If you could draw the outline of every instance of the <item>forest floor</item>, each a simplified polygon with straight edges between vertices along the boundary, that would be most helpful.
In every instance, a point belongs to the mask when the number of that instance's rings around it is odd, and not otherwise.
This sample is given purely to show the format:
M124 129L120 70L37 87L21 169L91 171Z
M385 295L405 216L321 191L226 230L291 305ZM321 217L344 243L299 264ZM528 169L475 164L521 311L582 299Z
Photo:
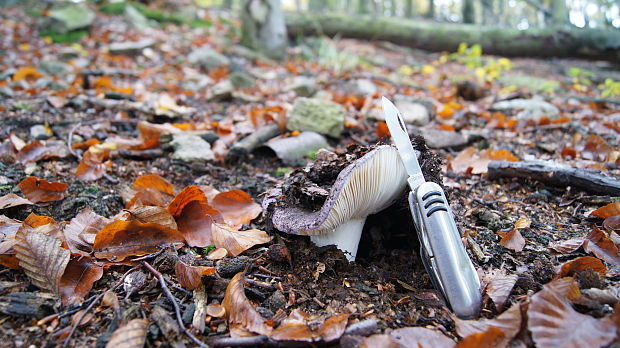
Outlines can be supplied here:
M618 67L605 62L492 57L478 54L475 47L444 54L419 51L382 42L320 38L296 40L285 63L275 63L236 46L239 24L224 12L198 10L202 25L153 21L139 32L127 16L97 12L87 34L76 43L58 43L38 31L48 12L9 7L0 13L0 141L0 231L4 236L0 244L0 335L9 346L99 346L124 340L127 346L197 346L180 328L171 298L178 302L180 322L199 340L214 346L230 345L223 338L260 333L261 339L238 338L233 344L287 346L336 342L343 346L454 346L525 346L604 347L618 341L620 279L618 186L601 191L540 181L541 176L493 179L488 176L490 161L554 161L617 181L620 173L620 99ZM316 157L314 149L293 167L263 148L240 157L228 156L228 150L242 139L264 127L285 121L300 93L336 102L345 110L345 128L339 137L326 137L329 147L345 161L352 144L367 146L389 142L384 124L376 119L381 96L401 98L429 119L411 125L411 133L441 137L447 144L431 144L438 160L428 165L441 169L442 181L469 254L481 278L484 299L480 319L457 320L433 285L421 262L417 237L404 198L367 220L356 261L351 263L334 247L317 248L305 237L278 232L259 206L267 192ZM180 158L170 140L187 133L210 141L213 160ZM191 63L192 51L207 46L226 58L217 57ZM148 45L114 52L113 43L152 40ZM179 246L177 232L209 233L207 242L186 237ZM496 102L523 99L522 106L497 107ZM201 185L199 197L187 198L191 185ZM236 87L219 94L218 89L234 78ZM284 131L282 138L295 138L299 131ZM144 206L160 207L145 216ZM167 280L161 283L156 276L159 271ZM397 331L413 326L424 330ZM188 222L190 212L199 218Z

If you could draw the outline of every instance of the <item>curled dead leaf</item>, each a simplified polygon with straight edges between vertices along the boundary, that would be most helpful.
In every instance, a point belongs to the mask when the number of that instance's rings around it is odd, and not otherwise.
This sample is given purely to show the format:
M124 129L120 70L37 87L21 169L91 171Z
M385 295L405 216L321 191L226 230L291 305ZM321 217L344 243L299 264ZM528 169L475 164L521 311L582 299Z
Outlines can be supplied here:
M27 199L34 203L56 201L64 198L68 186L66 183L56 182L50 182L46 180L37 178L33 176L24 179L17 185Z
M161 225L173 229L177 229L177 223L167 210L167 209L163 207L153 206L142 206L129 210L129 217L128 221L136 220L142 223L153 223Z
M230 190L232 191L222 192L216 195L210 202L211 206L217 210L223 217L225 222L230 226L234 228L239 228L244 224L248 224L262 212L261 206L253 201L251 197L246 193L240 190Z
M489 327L486 331L482 332L474 333L466 337L457 344L454 348L491 348L506 347L501 345L505 340L505 336L504 332L500 329L495 327Z
M1 210L21 205L30 205L34 204L34 203L13 193L10 193L0 197L0 210Z
M112 163L109 159L109 149L95 145L90 147L84 154L76 170L76 177L84 181L93 181L101 178L112 165Z
M276 340L314 342L316 341L327 342L331 342L339 339L344 332L347 324L349 315L338 313L324 320L309 315L298 309L294 309L287 318L282 321L280 325L272 332L271 337Z
M502 237L500 244L508 249L518 252L522 251L526 243L525 238L521 234L519 230L516 228L506 233L498 232Z
M135 195L127 205L127 208L131 209L132 207L143 206L156 206L165 207L174 198L174 188L172 184L160 176L155 174L148 175L142 176L136 179L133 186L136 191Z
M103 274L103 267L94 263L90 258L84 257L74 257L68 263L61 278L60 277L59 288L62 302L64 305L73 304L79 304L89 293L95 281L99 280Z
M207 275L213 275L216 271L216 267L198 266L190 266L181 261L177 261L175 267L175 271L177 279L182 286L189 290L193 290L199 287L202 283L202 276Z
M252 332L258 334L269 336L273 329L256 310L249 301L246 296L244 290L244 284L245 278L244 273L239 273L231 279L226 290L224 299L222 304L226 311L227 318L231 332L231 336L236 333L232 329Z
M617 215L606 218L603 223L604 228L611 233L614 232L619 233L620 231L620 215ZM2 206L0 203L0 207Z
M149 322L144 319L133 319L123 326L115 330L111 336L110 339L106 345L106 348L141 348L144 346L146 339L146 335Z
M584 242L584 238L572 238L572 239L556 241L549 244L549 247L554 250L563 254L566 254L574 252L582 246Z
M507 310L495 318L491 319L471 320L465 320L453 317L458 335L462 337L467 337L477 333L483 333L492 327L499 329L504 333L504 340L498 343L498 347L505 347L509 342L513 338L518 334L521 329L522 318L521 307L521 303L516 303Z
M587 256L579 257L564 264L560 267L559 273L557 277L563 277L570 276L574 274L585 270L590 269L603 275L605 275L607 271L606 267L601 260L595 257Z
M518 278L517 274L507 274L501 270L496 270L498 271L491 272L486 276L488 283L485 289L486 294L491 298L496 307L499 311L503 310L503 306L511 292Z
M595 226L589 234L585 237L585 241L583 245L586 252L591 253L610 264L616 266L620 266L620 255L617 247L614 243L605 233L605 232L599 229Z
M268 235L265 231L254 229L243 231L236 230L225 224L218 223L214 223L212 227L212 236L214 245L219 248L225 248L231 256L236 256L240 254L244 251L258 244L263 244L271 241L272 237Z
M597 209L590 213L590 215L605 219L612 216L619 215L620 215L620 201L616 201L614 202L606 205Z
M36 162L42 159L53 158L61 158L65 157L69 154L67 146L59 142L50 142L44 143L38 140L36 140L24 146L20 151L18 151L15 156L17 161L24 164Z
M446 336L438 330L420 327L406 327L393 330L389 335L398 343L407 348L429 347L438 348L451 348L455 345L454 341Z
M226 312L225 308L222 305L213 303L209 304L206 308L206 314L212 317L219 318L225 316Z
M75 254L79 254L84 256L88 256L92 253L94 240L97 233L108 224L112 221L95 213L89 207L85 207L81 212L77 214L63 230L65 240L70 251Z
M116 221L107 225L101 230L97 234L94 241L94 250L96 258L106 258L112 261L121 261L130 256L134 256L145 255L157 251L166 246L182 244L184 240L183 236L176 230L158 224L150 223L142 223L135 220L133 221Z

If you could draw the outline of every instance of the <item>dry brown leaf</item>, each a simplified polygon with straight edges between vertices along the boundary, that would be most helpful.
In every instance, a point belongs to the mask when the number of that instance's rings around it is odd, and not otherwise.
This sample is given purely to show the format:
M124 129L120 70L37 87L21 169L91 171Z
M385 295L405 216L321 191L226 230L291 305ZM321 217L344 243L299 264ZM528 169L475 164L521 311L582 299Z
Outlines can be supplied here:
M1 210L21 205L30 205L34 204L34 203L13 193L10 193L0 197L0 210Z
M50 182L46 180L37 178L33 176L24 179L17 185L27 199L34 203L56 201L64 198L68 186L66 183L56 182Z
M129 210L129 217L128 221L136 220L142 223L153 223L161 225L173 229L178 229L177 224L174 218L170 214L167 209L163 207L153 206L143 206L141 207L137 207Z
M130 256L144 255L155 252L166 246L182 244L184 240L183 236L176 230L158 224L150 223L142 223L135 221L116 221L107 225L97 233L94 243L94 250L96 258L106 258L112 261L121 261Z
M79 327L87 324L94 318L94 314L92 312L88 312L84 309L74 313L71 317L71 323L74 325Z
M38 160L56 157L57 158L61 158L65 157L69 154L67 146L59 142L49 142L45 144L39 140L35 140L24 147L15 155L17 161L23 164L25 164L38 161Z
M174 188L172 184L160 176L155 174L148 175L142 176L136 179L133 186L136 191L135 195L127 205L128 209L139 206L157 206L164 207L168 205L174 196Z
M211 209L207 203L199 201L193 201L185 205L181 215L177 219L178 228L189 246L198 247L204 247L213 244L212 230L214 221L212 215L208 214Z
M561 253L566 254L574 252L582 246L584 242L584 238L571 238L573 239L563 240L549 243L549 248Z
M11 143L16 151L20 151L22 148L26 146L26 143L20 138L11 130L9 136L10 143Z
M331 342L339 339L342 335L347 325L349 315L338 313L324 320L309 315L298 309L294 309L287 318L282 321L280 325L272 332L271 337L276 340L295 341L314 342L318 341L325 342Z
M486 331L472 334L466 337L457 344L454 348L494 348L503 347L502 344L505 340L505 335L503 331L495 327L489 327Z
M564 264L560 268L559 273L557 277L561 278L562 277L571 276L576 273L589 269L590 269L603 275L605 275L607 271L606 267L601 260L595 257L587 256L579 257Z
M111 167L113 163L109 159L109 149L96 145L89 148L84 154L75 172L76 177L84 181L92 181L97 180L102 177L106 173L107 169Z
M217 260L222 259L227 256L228 252L225 248L217 248L213 250L206 256L207 259L212 260Z
M220 212L223 217L225 222L230 226L234 228L239 228L244 224L248 224L262 212L261 206L253 201L251 197L246 193L240 190L230 190L232 191L222 192L216 195L210 202L211 206Z
M532 220L526 217L521 217L515 222L514 227L516 229L522 229L529 228L531 224Z
M583 293L586 297L602 304L607 304L613 306L620 301L620 285L618 284L614 286L604 289L592 288L584 290Z
M506 233L498 232L502 237L500 244L505 247L511 250L518 252L522 251L526 243L524 238L518 229L514 229Z
M70 251L75 254L79 254L84 256L88 256L92 253L94 240L97 233L108 224L112 221L95 213L89 207L85 207L81 212L77 214L63 230L65 240Z
M385 334L374 334L364 339L359 348L408 348L412 346L405 346L397 342L394 338L389 335ZM420 348L418 345L412 348ZM426 347L420 347L423 348L428 348Z
M206 308L206 314L212 317L219 318L225 316L226 312L225 308L222 305L213 303L209 304Z
M169 212L172 216L177 217L183 216L183 211L186 206L190 203L197 201L201 203L205 204L205 208L207 208L205 212L215 218L219 221L224 221L220 213L215 208L211 207L209 203L208 198L204 192L201 188L195 185L192 185L185 188L178 194L174 198L170 203L167 208Z
M506 346L510 340L518 334L521 328L522 316L520 303L515 303L507 310L495 318L491 319L471 320L463 320L456 317L453 317L458 335L462 337L467 337L476 333L482 333L493 327L501 330L504 334L505 339L500 346Z
M612 216L619 215L620 215L620 201L615 201L617 202L614 202L599 208L589 214L600 218L605 219Z
M566 296L552 286L545 285L542 290L532 296L528 309L528 328L537 347L543 348L552 347L579 348L585 347L596 348L605 346L616 337L616 328L612 321L603 319L598 319L579 313L573 309L570 302Z
M232 329L243 330L263 335L269 336L273 329L256 310L249 301L246 296L244 290L244 285L245 277L244 273L240 272L233 277L228 284L222 304L226 311L228 323L231 330L231 337L233 333Z
M60 280L59 287L63 305L76 304L80 304L90 291L95 281L99 280L103 274L103 267L95 264L90 258L84 257L74 257L69 262Z
M143 348L146 340L146 336L149 322L145 319L133 319L123 326L115 330L111 336L110 339L106 345L106 348Z
M518 278L517 274L506 274L504 271L498 270L488 274L488 284L485 289L486 294L491 298L496 307L498 311L502 311L504 307L504 303L510 294Z
M614 243L605 233L605 232L599 229L595 226L591 232L585 237L585 241L583 245L586 252L591 253L610 264L616 266L620 266L620 255L617 247Z
M178 282L184 287L189 290L193 290L199 287L202 283L202 276L207 275L213 275L216 271L216 267L198 266L190 266L181 261L177 261L175 267L175 271Z
M604 228L611 233L614 232L620 232L620 215L617 215L606 218L603 223Z
M212 227L212 237L214 245L219 248L225 248L231 256L236 256L255 245L269 242L273 238L262 230L254 229L243 231L236 230L225 224L218 223L214 223Z
M115 311L120 309L120 302L117 295L116 294L113 290L107 290L104 294L104 295L101 302L103 307L110 307L114 309Z
M61 247L61 240L52 235L48 234L49 230L48 225L44 225L35 228L25 233L25 229L21 229L17 232L15 237L17 242L14 247L20 265L33 284L41 288L53 291L55 294L60 295L59 284L61 278L70 259L70 251Z
M407 348L416 348L420 347L429 348L450 348L454 347L455 343L454 341L446 336L440 331L438 330L420 327L406 327L394 330L389 334L396 342Z
M487 173L489 161L495 160L516 161L519 159L507 150L502 150L494 151L491 149L487 149L481 150L478 154L478 150L472 146L463 150L453 159L449 163L449 167L455 172L477 174L482 174Z

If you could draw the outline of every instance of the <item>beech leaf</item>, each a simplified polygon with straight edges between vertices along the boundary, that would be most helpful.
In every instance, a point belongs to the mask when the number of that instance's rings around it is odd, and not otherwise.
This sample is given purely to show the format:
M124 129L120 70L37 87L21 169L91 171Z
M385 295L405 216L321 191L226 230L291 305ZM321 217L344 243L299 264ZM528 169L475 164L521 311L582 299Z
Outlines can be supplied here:
M63 230L65 240L70 251L75 254L79 254L84 256L88 256L92 253L94 240L97 233L108 224L110 223L110 220L95 213L89 207L85 207L81 212L77 214Z
M420 327L408 327L404 328L400 328L392 331L389 335L398 343L405 347L418 348L418 347L449 348L454 347L455 343L454 341L446 336L440 331L438 330Z
M589 214L600 218L605 219L612 216L619 215L620 215L620 201L616 201L616 202L611 203L597 209Z
M549 246L552 249L563 254L568 254L573 252L580 248L583 244L585 240L584 238L573 238L571 239L558 241L550 243Z
M34 204L34 203L13 193L10 193L0 197L0 210L1 210L21 205L30 205Z
M79 304L89 293L95 281L99 280L103 274L103 267L95 264L90 258L84 257L74 257L69 262L60 280L59 285L62 303L65 305L72 304Z
M504 333L505 340L502 342L501 346L507 345L509 341L517 335L521 328L522 316L520 303L514 303L509 309L492 319L469 320L465 320L453 317L458 335L462 337L467 337L477 333L483 333L492 327L499 329Z
M212 236L214 245L219 248L225 248L231 256L236 256L240 254L244 251L258 244L263 244L268 242L273 238L262 230L254 229L243 231L236 230L225 224L218 223L214 223L212 227Z
M309 315L298 309L294 309L291 313L271 334L271 338L278 340L313 342L317 341L326 342L331 342L339 339L346 328L349 315L338 313L324 320Z
M56 201L64 198L68 185L60 182L50 182L46 180L37 178L33 176L24 179L17 185L27 199L34 203Z
M140 348L144 347L149 322L144 319L133 319L123 326L115 330L112 334L105 348Z
M499 270L494 272L493 272L488 275L488 284L485 290L486 294L492 299L496 307L499 311L503 310L504 303L510 294L512 289L518 278L517 274L507 274L503 271Z
M241 330L269 336L273 329L266 321L256 310L249 301L246 296L244 290L244 285L245 277L244 273L240 272L233 277L228 284L222 304L226 311L228 323L231 330L231 336L236 335L236 332L231 329Z
M235 228L239 228L244 224L248 224L262 212L261 206L253 201L251 197L246 193L240 190L230 190L232 191L222 192L216 195L209 203L223 216L225 222L230 226Z
M175 267L175 271L177 279L182 286L189 290L193 290L199 287L202 283L202 276L215 274L216 270L216 267L198 266L190 266L181 261L177 261Z
M505 340L505 335L503 331L495 327L489 327L486 331L482 332L474 333L466 337L457 344L454 348L494 348L503 347L502 344Z
M587 256L579 257L564 264L560 268L559 272L558 277L562 277L571 276L576 273L589 269L590 269L603 275L606 275L607 269L601 260L595 257Z
M617 247L611 239L601 230L596 227L594 227L592 231L585 237L584 250L595 255L599 258L614 266L620 266L620 255Z

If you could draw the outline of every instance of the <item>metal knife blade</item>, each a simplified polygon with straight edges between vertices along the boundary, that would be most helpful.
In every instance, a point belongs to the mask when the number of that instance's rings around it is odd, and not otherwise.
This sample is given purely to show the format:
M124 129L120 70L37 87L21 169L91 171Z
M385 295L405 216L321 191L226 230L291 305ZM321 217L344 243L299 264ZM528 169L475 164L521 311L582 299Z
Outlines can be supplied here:
M425 181L422 171L416 156L412 145L403 119L395 105L388 99L386 97L382 97L382 104L383 112L385 116L387 125L393 140L397 148L402 161L409 176L408 183L412 190L414 190Z

